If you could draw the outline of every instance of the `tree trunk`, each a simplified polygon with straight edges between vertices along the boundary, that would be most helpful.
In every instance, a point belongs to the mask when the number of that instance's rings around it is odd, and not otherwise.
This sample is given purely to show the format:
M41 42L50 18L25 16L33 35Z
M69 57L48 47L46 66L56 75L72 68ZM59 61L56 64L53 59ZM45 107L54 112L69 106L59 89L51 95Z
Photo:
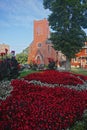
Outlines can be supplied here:
M65 69L66 71L70 71L71 69L71 63L69 58L67 56L66 58Z

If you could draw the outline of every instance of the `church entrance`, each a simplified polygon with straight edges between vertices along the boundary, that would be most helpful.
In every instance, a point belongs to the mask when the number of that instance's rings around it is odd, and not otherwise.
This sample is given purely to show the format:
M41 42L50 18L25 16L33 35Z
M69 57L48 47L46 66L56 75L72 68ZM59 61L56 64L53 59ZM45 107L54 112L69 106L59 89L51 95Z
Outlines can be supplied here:
M37 58L37 63L38 65L41 64L41 59L39 55Z

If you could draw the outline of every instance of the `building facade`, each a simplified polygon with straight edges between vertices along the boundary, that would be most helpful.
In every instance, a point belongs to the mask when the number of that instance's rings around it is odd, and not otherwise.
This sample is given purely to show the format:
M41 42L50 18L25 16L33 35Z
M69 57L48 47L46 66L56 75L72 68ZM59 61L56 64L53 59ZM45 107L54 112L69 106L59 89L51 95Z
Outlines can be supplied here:
M2 43L4 44L0 44L0 53L5 53L6 52L5 49L7 49L9 51L7 52L9 55L10 51L10 46L6 44Z
M85 45L80 52L76 54L76 58L72 59L71 62L72 67L80 67L86 69L87 69L87 42L85 42Z
M34 36L33 41L30 45L29 48L28 63L31 64L29 63L34 62L38 64L43 64L48 65L48 58L53 58L51 59L56 60L57 56L57 54L53 47L51 46L53 46L50 40L47 39L51 36L50 35L49 24L47 20L46 19L42 19L44 20L34 21Z

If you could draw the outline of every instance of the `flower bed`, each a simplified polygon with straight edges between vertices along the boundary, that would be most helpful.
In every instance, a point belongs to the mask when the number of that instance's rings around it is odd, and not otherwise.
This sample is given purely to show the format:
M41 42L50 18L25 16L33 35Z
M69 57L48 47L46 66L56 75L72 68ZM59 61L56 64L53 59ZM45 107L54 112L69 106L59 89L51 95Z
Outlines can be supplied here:
M68 72L60 72L53 70L46 70L48 71L44 71L40 73L33 73L24 77L24 79L33 83L35 82L36 83L42 84L40 83L50 84L56 86L54 85L58 86L62 86L70 88L73 88L78 90L87 89L87 76L79 75Z
M77 74L75 79L75 75L67 72L60 72L52 70L48 71L44 71L40 73L34 73L27 76L23 79L17 80L19 79L12 80L11 85L12 87L13 85L13 91L11 91L11 95L6 98L6 100L1 102L0 111L0 129L3 130L65 130L70 127L71 127L73 123L77 120L80 120L85 109L86 111L87 107L87 91L86 89L82 91L78 91L75 89L67 88L63 86L69 85L68 84L70 79L70 86L71 84L71 78L73 78L73 84L76 89L78 83L83 86L86 81L87 76L83 78L85 79L81 79ZM52 84L55 83L59 86L54 87L42 86L37 84L35 85L29 82L32 80L37 80L43 82ZM65 82L64 78L65 76L66 80L69 78L68 82ZM55 82L52 81L55 80Z

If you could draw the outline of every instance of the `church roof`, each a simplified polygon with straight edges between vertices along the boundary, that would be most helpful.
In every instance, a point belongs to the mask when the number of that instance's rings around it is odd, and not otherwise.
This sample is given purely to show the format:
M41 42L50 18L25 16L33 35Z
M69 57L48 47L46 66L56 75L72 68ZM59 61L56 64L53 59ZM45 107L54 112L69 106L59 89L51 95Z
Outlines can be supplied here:
M40 50L38 49L36 52L35 57L39 54L43 59L43 56Z

